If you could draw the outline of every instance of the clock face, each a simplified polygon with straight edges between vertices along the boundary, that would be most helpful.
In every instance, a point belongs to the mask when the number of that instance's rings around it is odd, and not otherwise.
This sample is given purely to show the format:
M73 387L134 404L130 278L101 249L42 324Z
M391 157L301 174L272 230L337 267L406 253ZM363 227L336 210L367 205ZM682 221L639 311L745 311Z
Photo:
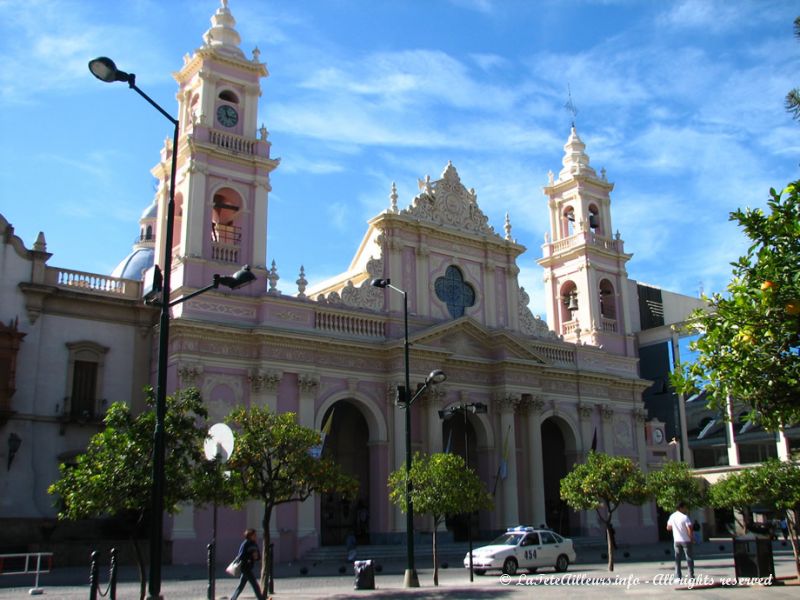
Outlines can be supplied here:
M238 121L238 113L232 106L226 105L222 105L218 107L216 115L219 123L226 127L234 127Z
M660 444L663 442L664 436L663 431L660 429L654 429L653 433L653 437L654 441L656 444Z

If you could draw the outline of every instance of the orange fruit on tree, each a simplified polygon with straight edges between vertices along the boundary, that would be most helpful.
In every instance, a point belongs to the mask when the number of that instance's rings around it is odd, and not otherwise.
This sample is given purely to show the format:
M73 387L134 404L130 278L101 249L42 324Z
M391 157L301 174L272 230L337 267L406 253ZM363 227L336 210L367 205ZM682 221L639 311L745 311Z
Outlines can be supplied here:
M775 289L776 285L775 283L769 280L765 280L761 285L761 290L764 291Z
M800 315L800 299L795 299L790 301L785 305L785 309L788 314L794 316Z

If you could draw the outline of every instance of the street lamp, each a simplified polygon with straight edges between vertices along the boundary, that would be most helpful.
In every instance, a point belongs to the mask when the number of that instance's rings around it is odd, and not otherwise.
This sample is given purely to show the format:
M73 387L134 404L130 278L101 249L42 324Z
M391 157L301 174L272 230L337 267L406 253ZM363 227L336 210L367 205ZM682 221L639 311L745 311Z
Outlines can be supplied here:
M487 414L488 408L486 404L478 402L458 405L445 410L438 411L439 417L443 420L451 418L456 412L461 411L464 417L464 436L465 458L465 466L468 471L469 467L469 450L467 424L467 413L471 412L474 414ZM473 544L471 524L472 518L472 512L468 513L467 525L468 547L470 581L473 582L473 558L472 554L473 548Z
M410 408L413 402L432 384L440 383L446 380L446 374L440 370L435 370L430 373L422 386L412 398L410 394L409 351L408 324L408 311L407 292L391 284L390 279L372 279L371 286L379 288L389 288L403 295L404 331L404 356L405 380L402 392L398 396L399 406L405 409L405 439L406 461L406 526L407 548L407 565L404 580L404 587L419 587L419 582L414 563L413 514L412 487L410 474L412 461L411 444L411 417Z
M89 62L88 68L96 78L107 83L125 82L174 125L171 164L169 194L164 235L163 280L161 291L158 350L156 403L156 420L154 434L151 500L150 568L148 598L154 600L161 600L161 572L163 537L164 471L165 460L165 427L168 341L169 337L169 307L222 284L234 288L251 282L255 277L247 268L230 277L215 276L215 284L170 303L170 286L175 205L174 201L178 150L179 122L134 84L136 75L119 70L111 58L99 57Z

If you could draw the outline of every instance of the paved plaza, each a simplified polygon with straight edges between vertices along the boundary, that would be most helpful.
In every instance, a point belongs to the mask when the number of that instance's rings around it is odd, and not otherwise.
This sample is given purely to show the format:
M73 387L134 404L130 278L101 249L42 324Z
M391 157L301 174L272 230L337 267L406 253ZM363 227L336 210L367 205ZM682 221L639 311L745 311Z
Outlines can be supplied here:
M475 576L473 584L469 582L467 571L461 568L444 568L439 571L439 587L434 587L429 560L419 560L417 564L421 588L406 590L403 586L404 563L395 561L383 566L376 576L376 590L354 590L354 578L351 565L343 575L338 572L342 565L334 562L316 565L300 563L278 565L273 598L294 600L372 598L477 599L520 597L577 598L608 598L614 596L641 598L681 594L705 598L765 598L784 599L800 597L800 588L792 577L795 573L791 551L777 547L775 553L776 585L765 587L757 582L735 583L731 552L715 552L715 548L707 546L696 562L696 581L676 582L672 577L672 563L663 546L651 551L649 560L620 558L612 574L597 554L595 562L583 562L573 565L565 575L546 571L533 575L523 574L513 577L497 575ZM164 571L162 590L165 600L204 600L207 596L206 572L202 567L167 566ZM46 598L70 599L89 598L88 569L58 569L41 577L40 584ZM8 576L0 579L0 600L29 598L28 591L33 582L31 577ZM135 600L139 597L135 569L126 567L121 570L117 596L120 600ZM216 592L216 600L228 599L237 583L220 569ZM248 588L241 598L254 598ZM102 574L103 590L107 581L107 572Z

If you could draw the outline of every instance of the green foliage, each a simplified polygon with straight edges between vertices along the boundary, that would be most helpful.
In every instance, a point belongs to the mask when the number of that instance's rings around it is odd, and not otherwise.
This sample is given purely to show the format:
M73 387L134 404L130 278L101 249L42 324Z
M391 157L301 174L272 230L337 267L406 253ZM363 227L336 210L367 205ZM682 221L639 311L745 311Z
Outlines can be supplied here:
M561 481L560 491L562 499L575 510L597 510L599 517L608 523L613 512L623 503L639 505L645 502L649 496L645 477L637 465L630 458L591 451L585 463L576 465ZM600 512L600 508L605 508L605 514Z
M433 519L433 574L434 586L438 584L437 528L449 514L466 514L470 515L479 510L490 510L493 506L493 500L483 483L472 469L467 469L464 459L460 456L448 453L423 454L415 453L410 468L411 500L415 515L430 515ZM399 507L403 512L407 512L407 471L405 465L389 475L390 500Z
M672 383L680 393L691 394L703 388L708 392L709 407L727 415L727 397L732 398L748 407L750 418L773 430L800 421L800 268L800 181L789 185L781 194L771 190L767 213L759 209L736 210L730 218L737 221L752 242L746 255L733 264L733 275L725 296L715 293L709 300L709 310L694 312L688 326L702 335L689 346L700 354L693 365L683 365L673 374Z
M235 435L234 452L225 466L230 469L232 480L227 484L238 505L252 499L265 503L262 524L263 546L262 556L261 588L265 589L271 564L270 555L270 532L269 523L274 507L283 503L304 501L314 492L323 493L336 492L353 499L357 496L359 485L356 480L342 472L338 465L327 457L315 458L311 455L312 449L321 443L320 432L298 425L294 413L273 413L266 407L251 407L250 409L238 408L225 419L233 428Z
M132 415L128 405L114 402L108 410L104 420L105 428L92 437L85 453L78 456L76 466L60 465L61 478L49 487L48 492L60 496L62 507L58 517L64 519L77 519L119 514L128 511L141 516L150 508L152 480L152 454L155 413L151 410L136 416ZM205 421L207 414L197 389L183 390L166 399L165 434L166 450L164 500L164 510L172 514L178 510L178 504L192 499L194 466L204 460L201 447L206 433L196 425ZM148 390L147 401L149 406L155 405L152 390Z
M415 453L410 474L412 486L411 497L415 514L426 514L432 516L437 527L448 514L459 514L492 509L493 501L485 486L472 469L467 469L463 458L455 454L443 453L428 454ZM391 473L388 482L390 489L390 500L406 513L406 465Z
M341 472L340 468L328 457L314 458L311 454L311 449L320 444L320 432L301 426L296 422L294 413L273 413L266 407L252 407L248 409L240 408L232 412L226 420L233 427L235 434L234 452L225 466L236 476L239 504L253 498L262 501L271 508L282 503L305 500L314 492L338 492L348 497L355 498L358 492L358 482Z
M646 479L648 489L659 507L666 511L674 511L680 502L684 502L691 508L704 506L706 502L705 492L700 480L692 474L691 470L685 462L679 461L671 461L664 464L661 470L648 472Z
M756 503L757 498L754 492L754 487L751 482L752 478L752 471L748 469L732 473L712 484L708 491L708 500L711 507L718 508L728 508L743 513L752 505Z
M590 451L585 463L575 465L571 471L561 480L560 491L561 498L574 510L594 510L606 526L606 532L608 555L608 571L614 571L613 545L611 538L610 525L613 514L623 503L639 505L645 502L649 497L649 492L644 474L630 458L622 456L616 456Z
M797 575L800 579L800 553L798 543L796 526L800 512L800 466L792 462L786 462L775 459L768 459L760 465L730 474L711 486L709 493L709 499L712 506L720 508L730 508L744 515L752 505L762 506L785 516L789 524L790 537L793 550Z

